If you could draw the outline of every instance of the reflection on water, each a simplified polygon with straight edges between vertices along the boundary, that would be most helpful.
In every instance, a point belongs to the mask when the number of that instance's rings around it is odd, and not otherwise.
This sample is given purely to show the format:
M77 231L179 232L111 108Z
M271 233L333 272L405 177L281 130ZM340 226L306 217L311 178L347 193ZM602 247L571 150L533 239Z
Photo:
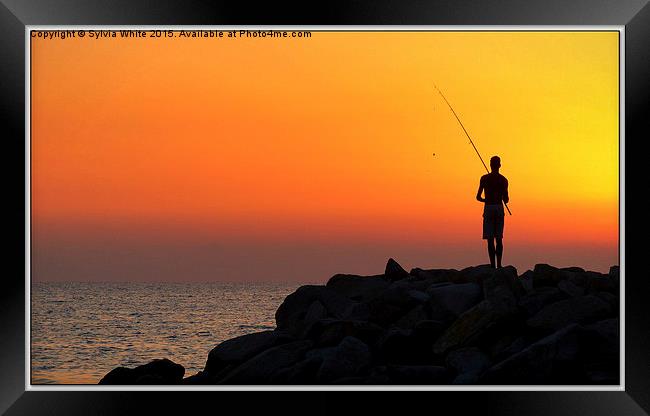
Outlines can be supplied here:
M131 367L147 363L156 358L168 358L186 368L186 377L203 369L209 351L221 341L244 334L275 328L274 313L285 297L297 288L299 284L257 283L76 283L33 283L32 288L31 350L32 368L32 384L95 384L109 371L118 366Z

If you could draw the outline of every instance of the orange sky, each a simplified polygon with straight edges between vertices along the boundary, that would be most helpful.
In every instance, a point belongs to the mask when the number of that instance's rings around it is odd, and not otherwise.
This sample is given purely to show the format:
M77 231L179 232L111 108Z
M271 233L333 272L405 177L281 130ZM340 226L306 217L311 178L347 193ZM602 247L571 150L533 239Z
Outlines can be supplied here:
M614 32L492 32L313 32L312 38L258 39L92 39L32 39L32 193L33 275L36 280L322 280L337 272L380 273L387 256L394 256L406 267L463 267L488 261L481 235L481 204L474 199L483 167L448 108L433 88L434 81L451 102L487 163L490 155L502 156L502 174L509 178L512 216L506 216L504 262L524 271L539 262L605 271L618 260L618 34Z

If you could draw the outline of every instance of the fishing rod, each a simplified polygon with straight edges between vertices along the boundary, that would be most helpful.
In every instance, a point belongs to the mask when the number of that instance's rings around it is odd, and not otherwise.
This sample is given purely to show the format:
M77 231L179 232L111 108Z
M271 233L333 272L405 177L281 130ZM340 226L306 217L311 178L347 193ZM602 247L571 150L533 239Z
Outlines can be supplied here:
M483 160L479 152L473 142L471 138L460 119L449 102L439 88L434 84L434 86L449 107L452 112L462 128L464 132L468 138L471 144L486 170L489 175L490 172ZM512 214L505 202L504 204L509 214L512 215Z

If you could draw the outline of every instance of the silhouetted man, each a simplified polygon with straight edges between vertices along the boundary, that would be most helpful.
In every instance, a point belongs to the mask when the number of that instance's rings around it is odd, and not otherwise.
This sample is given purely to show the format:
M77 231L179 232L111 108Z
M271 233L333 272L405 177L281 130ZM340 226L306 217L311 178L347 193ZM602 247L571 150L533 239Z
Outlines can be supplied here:
M493 156L490 160L491 173L481 176L478 192L476 197L479 202L485 202L483 216L483 239L488 240L488 252L491 266L495 268L495 254L496 256L496 267L501 267L503 248L502 242L505 216L504 211L503 202L508 203L509 199L508 192L508 180L498 172L501 165L499 156ZM484 198L480 195L485 192Z

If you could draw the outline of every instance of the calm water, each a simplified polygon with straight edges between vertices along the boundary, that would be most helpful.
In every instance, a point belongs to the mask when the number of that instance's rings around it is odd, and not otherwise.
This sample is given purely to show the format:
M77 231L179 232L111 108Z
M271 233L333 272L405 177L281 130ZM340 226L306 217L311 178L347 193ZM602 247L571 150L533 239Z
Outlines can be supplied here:
M293 292L300 284L253 283L33 283L32 288L31 354L33 384L95 384L109 371L118 366L134 367L158 358L168 358L186 368L185 377L203 369L209 351L221 341L240 335L275 328L274 314L277 308L288 294Z

